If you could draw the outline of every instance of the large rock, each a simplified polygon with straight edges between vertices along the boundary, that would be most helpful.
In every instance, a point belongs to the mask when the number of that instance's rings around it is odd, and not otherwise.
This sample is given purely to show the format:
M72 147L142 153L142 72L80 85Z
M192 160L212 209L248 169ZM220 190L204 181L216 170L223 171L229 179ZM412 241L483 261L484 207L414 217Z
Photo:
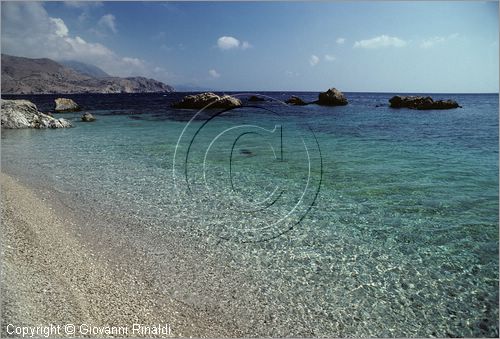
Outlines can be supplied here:
M10 129L27 128L61 128L72 127L71 123L65 119L56 119L53 117L43 113L39 112L35 104L27 100L7 100L1 99L1 127Z
M58 112L66 112L79 111L80 109L79 105L75 103L72 99L64 98L58 98L56 99L55 100L55 111Z
M173 108L178 108L199 109L203 108L210 104L212 104L207 108L228 108L241 106L242 104L240 100L236 98L227 95L223 96L219 96L211 92L204 93L193 95L189 95L183 98L180 102L173 104Z
M96 120L94 116L90 113L84 113L81 118L82 121L85 122L92 122Z
M296 96L293 96L291 97L285 101L288 104L293 105L297 105L301 106L306 105L308 104L305 102L300 98Z
M343 93L335 88L331 88L324 92L319 94L318 100L316 103L320 105L331 106L340 106L349 104Z
M425 97L419 96L394 96L389 100L391 108L406 108L422 110L441 109L451 109L461 107L456 101L452 100L439 100L435 101L429 96Z

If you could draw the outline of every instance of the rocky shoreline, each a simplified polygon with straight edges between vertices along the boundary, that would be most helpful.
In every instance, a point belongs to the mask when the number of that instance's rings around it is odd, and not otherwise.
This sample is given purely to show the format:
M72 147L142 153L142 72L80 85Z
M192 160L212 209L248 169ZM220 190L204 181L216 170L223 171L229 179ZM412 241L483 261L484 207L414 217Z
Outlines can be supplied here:
M219 96L211 92L207 92L198 94L185 96L181 101L173 104L172 107L175 108L197 109L210 108L228 108L241 106L242 104L241 100L238 99L229 95Z

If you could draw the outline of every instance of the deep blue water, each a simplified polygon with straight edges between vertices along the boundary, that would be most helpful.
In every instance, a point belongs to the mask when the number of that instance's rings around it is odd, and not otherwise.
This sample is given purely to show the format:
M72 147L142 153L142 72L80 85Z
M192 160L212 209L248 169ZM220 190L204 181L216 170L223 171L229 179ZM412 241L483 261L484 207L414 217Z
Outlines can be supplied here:
M196 111L171 109L169 105L187 94L67 95L98 118L94 123L79 122L80 113L59 114L74 121L75 128L62 130L2 130L2 169L12 174L43 181L67 195L93 203L98 213L121 216L145 226L142 241L156 251L171 247L164 234L197 241L184 243L204 252L204 258L191 255L200 264L192 267L189 277L206 277L208 257L235 268L236 275L225 275L216 270L207 275L219 283L186 285L170 281L169 288L179 291L183 303L215 307L222 317L260 318L273 319L273 326L261 324L259 335L400 336L498 336L498 94L430 94L435 99L456 99L463 109L422 111L388 108L389 93L345 93L350 105L339 107L289 107L277 101L296 95L310 102L317 98L317 92L264 92L265 102L248 102L242 94L246 106L220 114L221 110L206 110L190 122ZM22 96L36 103L41 111L52 111L54 95ZM235 301L225 294L230 285L239 292ZM249 282L237 280L244 276Z

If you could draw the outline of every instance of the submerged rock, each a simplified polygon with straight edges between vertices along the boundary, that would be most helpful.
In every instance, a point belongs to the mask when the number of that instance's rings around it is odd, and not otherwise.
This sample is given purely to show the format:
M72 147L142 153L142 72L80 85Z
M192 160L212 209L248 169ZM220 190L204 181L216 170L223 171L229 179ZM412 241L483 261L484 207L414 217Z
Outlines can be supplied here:
M203 108L210 104L212 104L207 108L226 108L237 107L243 105L239 99L232 97L228 95L223 96L219 96L211 92L207 92L194 95L189 95L183 98L180 102L173 104L173 108L178 108L199 109Z
M55 100L55 111L58 112L66 112L79 111L80 109L79 105L72 100L73 99L63 98L58 98L56 99Z
M254 102L258 102L265 101L265 99L261 97L253 95L252 96L248 98L248 100Z
M7 100L1 99L1 127L10 129L27 128L36 128L40 129L45 128L61 128L72 127L71 123L65 119L58 119L38 111L36 105L27 100Z
M335 88L331 88L324 92L319 94L318 100L316 103L320 105L331 106L341 106L349 104L343 93Z
M435 101L429 96L425 97L419 96L394 96L389 100L391 108L406 108L422 110L441 109L451 109L461 107L456 101L452 100L439 100Z
M249 157L249 156L253 156L255 155L251 150L247 149L240 149L240 153L241 155Z
M293 96L291 97L285 101L287 104L294 105L301 105L299 106L307 105L307 103L305 102L300 98L296 96Z
M96 119L92 114L88 113L84 113L81 118L82 121L85 122L92 122L96 120Z

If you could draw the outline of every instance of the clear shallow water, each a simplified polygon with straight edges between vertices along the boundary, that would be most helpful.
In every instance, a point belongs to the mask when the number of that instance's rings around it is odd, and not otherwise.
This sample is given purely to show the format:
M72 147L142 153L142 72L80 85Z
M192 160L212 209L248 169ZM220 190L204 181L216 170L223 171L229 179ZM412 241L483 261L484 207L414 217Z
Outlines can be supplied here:
M498 336L498 95L431 95L435 98L455 98L464 108L446 111L390 110L386 105L391 94L347 93L350 104L344 107L286 107L277 102L246 103L272 110L246 107L216 116L221 110L206 112L187 125L195 111L168 109L169 103L184 95L93 95L70 96L99 119L94 123L79 123L79 114L63 114L74 120L76 128L50 131L2 131L2 170L49 185L77 201L82 201L104 218L129 221L110 226L123 235L133 235L135 242L158 260L158 280L164 282L164 293L213 315L248 335L345 336ZM51 110L54 96L27 96L43 110ZM282 100L295 94L312 102L318 93L263 93ZM185 133L176 149L179 137L186 126Z

